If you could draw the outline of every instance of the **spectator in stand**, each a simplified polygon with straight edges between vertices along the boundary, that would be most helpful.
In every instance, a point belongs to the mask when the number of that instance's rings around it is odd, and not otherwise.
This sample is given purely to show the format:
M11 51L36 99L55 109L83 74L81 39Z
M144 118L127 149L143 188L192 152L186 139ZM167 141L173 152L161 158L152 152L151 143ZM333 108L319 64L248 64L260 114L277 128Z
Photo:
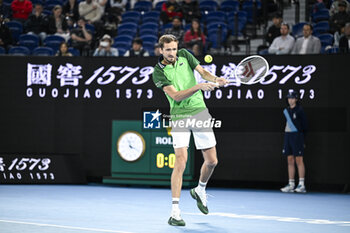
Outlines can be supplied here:
M111 47L114 42L110 35L106 34L102 37L102 38L99 43L99 47L97 48L96 49L93 55L94 56L112 56L116 57L120 55L119 54L118 49Z
M160 46L157 42L154 47L154 56L160 57L159 56L161 55L160 50Z
M30 15L24 25L24 31L28 34L34 34L40 37L41 41L42 41L46 38L47 34L48 26L48 18L42 13L43 11L43 7L41 3L37 3L34 8L34 12Z
M14 0L11 4L12 14L12 18L23 23L27 20L29 16L32 12L32 5L31 1L27 0Z
M9 21L11 11L10 7L3 3L3 0L0 0L0 15L4 16L3 17L3 20L8 21Z
M201 29L200 25L200 21L197 19L193 19L192 22L191 28L185 33L184 40L185 46L186 48L191 50L194 54L196 56L202 55L203 50L206 41L205 36Z
M109 7L108 12L108 14L112 15L118 19L118 22L122 21L121 20L121 16L125 9L127 2L126 0L109 0L110 9Z
M125 53L124 56L127 57L148 57L149 55L148 51L142 48L143 42L141 38L136 38L133 40L132 47L132 48Z
M70 18L73 19L74 22L77 22L79 18L79 5L78 0L68 0L63 6L63 13L65 16Z
M71 32L72 46L73 47L79 50L81 55L84 56L89 56L91 47L90 45L93 37L91 32L85 28L86 23L85 19L82 17L79 18L77 25L78 23L78 27L73 29Z
M199 8L199 5L197 0L186 0L181 3L181 7L183 15L183 19L185 20L186 24L191 23L193 19L199 19L201 16Z
M71 54L68 50L68 44L65 42L63 42L60 44L59 51L57 51L56 56L71 56L69 57L73 56L72 53Z
M330 8L330 16L332 16L337 13L339 12L339 4L345 4L345 8L346 12L350 13L350 3L348 1L344 0L335 0L332 4Z
M181 11L181 7L177 1L175 0L168 0L167 2L163 3L162 8L162 10L160 16L161 21L162 19L163 24L166 24L172 21L174 17L178 17L181 19L183 15Z
M313 28L311 24L305 24L303 27L303 37L298 38L295 43L292 52L292 54L316 54L320 53L321 49L321 43L319 39L319 38L312 36Z
M80 17L84 17L85 20L90 24L94 23L100 20L102 16L102 11L100 5L96 2L92 0L86 0L79 3L79 13Z
M68 25L64 15L62 13L62 8L60 5L56 5L53 9L53 14L49 17L48 24L48 34L52 34L57 35L63 37L67 42L70 38L70 34L68 29Z
M272 43L268 50L269 53L272 54L280 55L285 54L290 54L291 51L294 45L294 38L290 35L289 34L289 25L286 23L282 23L281 26L280 33L281 31L281 36L275 38Z
M272 19L273 25L270 26L266 35L266 41L267 41L270 46L275 38L280 36L281 34L280 32L281 24L283 20L281 15L279 14L275 14Z
M345 26L344 31L344 35L340 38L339 43L339 52L342 53L350 53L350 23L347 23Z
M99 3L94 0L85 0L85 1L79 3L79 11L80 17L84 17L88 24L93 24L95 29L95 34L96 38L101 38L104 32L103 29L103 23L101 19L103 14L103 10L100 5Z
M5 48L6 49L13 43L12 38L12 36L10 30L5 23L3 17L4 16L0 14L0 46Z
M101 8L102 12L102 14L104 14L106 7L108 4L108 0L99 0L97 1Z
M171 34L175 36L179 42L179 48L182 48L183 46L184 30L183 31L182 26L181 19L179 17L175 16L172 21L172 27L165 30L165 34Z
M350 22L350 15L347 11L346 13L346 4L343 2L339 2L338 5L338 12L333 15L330 19L330 29L332 33L335 33L337 31L341 31L341 28L344 27L347 22Z

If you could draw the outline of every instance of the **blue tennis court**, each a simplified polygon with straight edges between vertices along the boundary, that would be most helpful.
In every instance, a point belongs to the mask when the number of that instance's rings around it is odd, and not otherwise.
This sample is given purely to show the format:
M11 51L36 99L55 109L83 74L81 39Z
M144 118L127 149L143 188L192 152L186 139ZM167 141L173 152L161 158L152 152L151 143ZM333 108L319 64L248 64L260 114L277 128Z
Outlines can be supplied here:
M275 191L240 189L226 189L208 188L207 192L211 195L208 203L210 214L206 216L200 213L194 201L191 197L188 189L183 190L180 203L183 218L186 222L186 227L174 227L167 224L171 206L170 190L166 188L125 187L97 185L0 185L0 233L66 233L95 232L208 232L260 233L265 232L271 233L298 232L316 233L350 232L350 195L346 194L315 193L311 192L306 194L288 194Z

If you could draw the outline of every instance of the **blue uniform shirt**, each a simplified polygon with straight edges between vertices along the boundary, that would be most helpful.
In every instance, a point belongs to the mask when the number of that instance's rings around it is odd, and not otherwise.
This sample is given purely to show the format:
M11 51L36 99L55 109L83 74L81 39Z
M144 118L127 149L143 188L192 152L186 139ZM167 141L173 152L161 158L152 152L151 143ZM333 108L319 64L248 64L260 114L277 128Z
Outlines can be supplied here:
M287 121L286 124L285 132L300 132L304 134L304 137L307 131L307 123L305 114L303 108L299 105L297 104L294 108L286 107L288 108L284 109L284 113Z

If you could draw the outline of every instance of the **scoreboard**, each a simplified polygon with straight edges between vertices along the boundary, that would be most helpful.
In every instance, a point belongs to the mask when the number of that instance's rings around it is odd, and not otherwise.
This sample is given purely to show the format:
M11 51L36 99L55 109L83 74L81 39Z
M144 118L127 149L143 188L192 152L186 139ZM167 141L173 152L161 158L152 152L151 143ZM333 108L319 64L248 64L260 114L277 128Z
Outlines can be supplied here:
M132 184L155 185L160 185L169 186L171 174L176 160L172 143L172 138L169 130L163 128L159 129L143 129L143 125L142 121L116 120L112 122L112 137L111 160L111 176L105 177L102 182L112 184ZM188 151L188 159L186 168L183 177L183 186L190 186L194 184L194 150L192 139Z

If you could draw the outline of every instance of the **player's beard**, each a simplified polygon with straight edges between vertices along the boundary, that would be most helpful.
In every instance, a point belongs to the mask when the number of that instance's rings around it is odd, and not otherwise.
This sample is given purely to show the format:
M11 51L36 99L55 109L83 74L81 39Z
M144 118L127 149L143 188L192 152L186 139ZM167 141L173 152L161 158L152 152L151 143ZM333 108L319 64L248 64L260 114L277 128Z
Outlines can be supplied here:
M172 61L168 59L165 57L163 58L165 59L167 63L174 65L176 60L176 59L175 57L173 61Z

